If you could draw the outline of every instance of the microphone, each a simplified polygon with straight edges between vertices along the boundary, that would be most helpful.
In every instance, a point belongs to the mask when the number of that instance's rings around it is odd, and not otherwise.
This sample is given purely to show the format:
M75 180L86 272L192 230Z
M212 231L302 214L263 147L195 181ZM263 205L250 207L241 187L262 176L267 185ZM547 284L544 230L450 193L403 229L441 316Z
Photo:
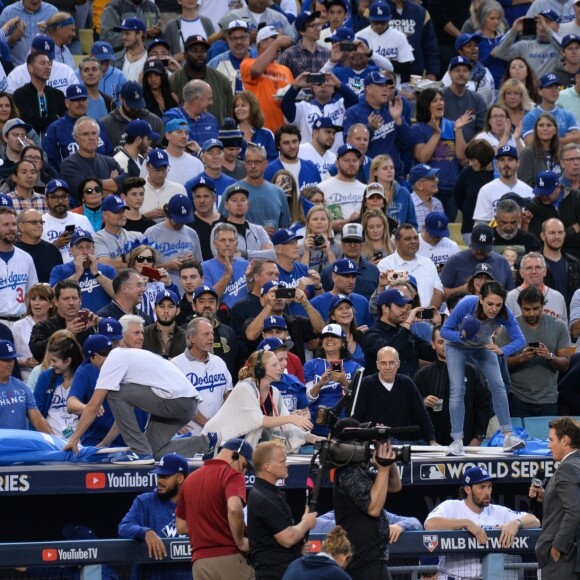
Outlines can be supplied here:
M544 488L545 470L541 468L539 468L532 480L531 485L534 487L542 489Z

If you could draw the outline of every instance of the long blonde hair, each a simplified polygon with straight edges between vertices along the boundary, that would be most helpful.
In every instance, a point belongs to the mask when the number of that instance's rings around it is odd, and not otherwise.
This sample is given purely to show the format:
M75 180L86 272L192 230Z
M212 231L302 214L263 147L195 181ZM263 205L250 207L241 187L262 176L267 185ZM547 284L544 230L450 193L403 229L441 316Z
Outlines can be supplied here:
M531 100L525 85L517 79L513 78L508 78L502 85L499 90L498 95L497 105L504 109L509 110L505 102L505 93L511 89L518 89L522 96L522 110L527 112L532 110L534 106Z
M259 355L262 354L261 362L261 366L264 367L266 363L271 357L275 357L274 352L265 350L253 352L247 360L246 365L241 368L238 374L238 380L244 380L249 378L256 380L256 368Z
M380 165L388 161L394 164L393 160L391 156L387 154L380 154L372 159L369 174L369 182L378 182L376 174L378 169ZM387 210L391 203L394 195L395 181L393 177L393 181L388 192L386 187L385 190L385 196L386 200L385 211ZM363 212L365 209L364 202L363 204Z
M377 217L382 221L384 227L383 240L383 246L388 252L388 256L396 250L392 241L387 218L383 211L375 208L366 211L362 218L362 223L364 238L363 249L362 253L367 257L372 259L375 251L374 247L367 235L367 224L369 219Z

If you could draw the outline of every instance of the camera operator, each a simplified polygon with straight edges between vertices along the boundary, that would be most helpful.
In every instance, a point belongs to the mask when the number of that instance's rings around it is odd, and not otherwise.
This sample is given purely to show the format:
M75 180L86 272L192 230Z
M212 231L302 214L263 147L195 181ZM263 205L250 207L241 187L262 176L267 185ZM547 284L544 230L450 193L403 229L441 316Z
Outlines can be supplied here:
M395 463L395 452L389 441L376 442L376 448L371 461L378 471L374 480L364 463L350 463L336 469L334 485L334 505L337 524L344 527L354 549L354 555L346 570L353 580L382 580L391 578L387 567L389 534L389 522L383 510L388 492L398 492L402 487L398 469ZM360 427L359 422L348 417L337 422L334 434L339 434L345 427Z

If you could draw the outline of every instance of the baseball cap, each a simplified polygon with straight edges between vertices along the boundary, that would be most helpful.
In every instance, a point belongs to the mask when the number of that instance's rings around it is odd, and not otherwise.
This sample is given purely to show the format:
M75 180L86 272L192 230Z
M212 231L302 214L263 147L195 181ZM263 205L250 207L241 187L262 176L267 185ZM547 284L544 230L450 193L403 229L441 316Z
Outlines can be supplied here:
M155 297L155 306L156 306L166 299L171 300L176 307L179 303L179 297L171 290L166 289L157 293Z
M2 132L3 136L6 137L10 130L20 127L24 128L27 133L32 130L32 126L26 123L18 118L14 118L7 121L4 125Z
M337 337L346 340L346 335L340 325L336 324L327 324L322 330L320 334L321 338L328 335Z
M11 341L5 340L0 340L0 360L7 360L16 359L18 356L15 349L14 345Z
M32 40L31 45L31 49L36 52L40 52L44 53L48 56L50 60L54 60L55 56L55 43L53 39L49 36L44 34L37 34Z
M79 100L88 98L88 94L86 89L84 85L78 84L70 84L66 89L65 97L69 100Z
M148 42L146 48L147 48L147 52L150 52L154 47L158 46L162 46L168 50L169 52L171 49L170 45L165 39L161 38L155 38Z
M186 194L176 194L169 200L168 209L169 217L175 222L179 224L186 224L190 223L194 220L192 203Z
M288 340L284 341L277 337L270 337L272 338L263 339L258 345L257 350L274 351L283 348L290 350L294 346L293 342Z
M500 159L498 158L503 157L507 156L518 160L518 152L516 147L508 145L504 145L497 150L495 157L495 159Z
M231 31L239 29L239 30L243 30L248 31L249 29L248 23L246 21L237 19L230 22L229 23L227 27L227 32Z
M45 193L48 194L54 193L56 190L61 189L65 190L68 194L69 190L68 183L62 179L54 179L49 181L45 189Z
M573 42L579 43L580 45L580 36L579 36L575 34L567 34L562 38L561 43L561 48L564 49L570 44Z
M448 228L449 220L445 213L441 212L430 212L425 218L425 223L424 221L425 228L429 234L434 237L449 237L450 233Z
M261 288L260 292L260 296L262 296L267 293L273 288L277 288L279 285L278 281L273 280L266 282Z
M226 441L221 448L230 450L238 452L241 456L245 458L249 466L253 471L254 465L252 461L253 448L248 442L240 438L235 438Z
M337 159L338 159L344 155L351 152L355 153L359 159L362 155L362 153L357 148L350 144L343 144L338 148L337 153Z
M177 453L171 453L165 455L161 458L157 467L151 472L159 475L163 475L167 476L181 473L187 476L189 472L189 468L187 460Z
M293 230L289 229L278 229L272 236L272 241L273 245L282 245L298 239L303 239L303 236L297 235Z
M471 237L471 248L482 251L487 252L491 252L493 247L493 231L491 227L484 225L478 225L472 230Z
M91 233L81 229L76 229L71 237L70 245L73 246L79 242L83 240L87 240L91 242L95 242Z
M539 173L536 177L536 183L532 191L535 195L542 196L547 196L551 195L559 184L559 179L557 174L553 172L549 171L544 171Z
M479 276L484 275L488 277L492 280L494 279L493 272L493 268L491 265L481 262L476 265L474 269L473 276Z
M165 67L162 61L158 59L153 59L147 61L144 66L143 70L143 74L145 75L152 72L162 75L165 73Z
M344 302L345 302L353 306L352 300L346 295L344 294L340 294L333 296L329 304L329 311L334 310L340 304Z
M235 185L228 189L225 195L225 200L228 201L233 194L241 193L246 195L246 197L249 197L249 193L247 189L240 185Z
M205 141L203 143L201 147L200 153L204 153L208 151L213 148L219 148L223 150L224 146L222 142L218 139L213 138Z
M546 9L542 11L538 13L538 14L542 16L548 20L555 22L560 23L561 19L559 15L553 10L549 9Z
M364 86L368 86L372 84L379 85L385 85L389 83L393 84L392 79L388 78L382 74L378 71L373 71L365 76L364 81Z
M385 2L380 0L370 5L368 18L372 22L374 21L387 22L391 20L391 11L389 5Z
M153 148L149 153L146 158L146 162L156 169L169 166L169 161L167 152L161 148Z
M191 191L193 192L199 187L205 187L211 190L215 193L216 191L216 186L214 180L208 177L204 176L200 174L193 179L191 183Z
M340 27L335 30L333 35L328 37L323 40L326 42L350 42L354 41L355 37L354 32L350 28L346 27Z
M467 486L480 483L486 481L492 480L492 478L486 470L487 469L478 466L474 466L469 468L464 472L463 477L463 485Z
M13 208L15 206L11 197L4 193L3 193L1 194L0 195L0 207L9 207Z
M267 330L272 328L287 329L287 324L285 320L282 316L268 316L264 319L263 326L263 330Z
M120 96L125 102L127 106L132 109L140 109L145 107L146 105L143 95L143 91L141 85L134 81L126 81L123 85L120 91Z
M137 17L129 17L122 20L121 25L113 28L113 30L117 32L126 31L139 31L146 32L147 29L145 23Z
M531 200L530 198L523 198L518 194L514 192L509 192L504 194L500 197L499 201L510 200L515 201L519 206L523 208L527 208Z
M108 195L102 202L101 209L104 213L104 211L109 211L113 213L118 213L124 210L127 206L119 196L114 194L112 195Z
M211 286L205 285L202 285L195 289L193 296L193 300L195 300L200 296L207 293L212 294L217 300L218 296L218 295L216 291Z
M85 359L86 361L93 355L104 350L113 348L112 342L108 337L101 334L93 334L86 338L82 346Z
M408 304L412 303L412 299L406 297L400 290L396 289L387 289L380 293L377 299L377 305L388 304L395 304L399 306L404 306Z
M323 2L326 8L328 9L332 6L337 5L343 7L346 12L348 9L346 2L346 0L326 0Z
M556 75L552 73L547 73L549 74L542 75L539 80L538 83L539 88L545 88L555 86L559 86L559 81ZM571 36L570 34L566 36Z
M368 184L364 194L364 198L368 198L374 195L379 195L385 199L385 193L384 188L379 182L373 182Z
M481 35L477 33L470 34L464 33L465 34L460 34L457 38L455 42L455 49L460 50L464 46L473 40L478 44L482 41Z
M312 130L325 129L333 129L337 131L342 130L342 127L335 124L331 118L326 116L324 117L318 117L314 122L312 126Z
M340 275L359 275L358 268L357 264L352 260L343 258L334 262L332 269L332 273Z
M101 318L98 324L98 328L97 329L99 334L103 335L111 340L121 340L123 337L122 326L118 320L110 317L105 318Z
M461 56L455 56L457 57L453 57L450 61L448 70L450 71L454 69L455 67L460 66L465 66L471 69L472 65L469 59L465 57Z
M204 45L207 49L211 46L207 39L200 35L190 35L185 41L184 45L185 49L186 49L193 45L198 44Z
M189 131L189 126L186 120L182 118L172 119L165 124L165 133L170 133L177 130L185 130Z
M110 61L114 59L114 50L112 46L109 42L105 41L96 41L91 48L91 55L96 57L99 62Z
M321 17L321 12L317 11L311 12L306 10L300 13L296 18L294 22L294 26L297 33L300 34L303 29L308 22L317 18Z
M144 136L148 137L151 139L159 139L160 135L152 130L151 125L147 121L139 119L130 121L125 128L125 134L129 137L134 138L139 136L143 137Z
M414 185L418 180L426 178L430 178L435 177L439 173L440 169L431 167L427 164L418 164L413 167L410 172L408 178L411 185Z
M279 35L278 31L275 27L271 26L265 26L258 31L256 40L257 46L263 41L269 38L276 37Z
M462 321L460 327L460 331L465 333L465 339L469 340L476 336L480 329L481 324L474 316L470 315L466 315Z
M343 241L347 239L359 241L363 241L364 239L363 228L361 224L355 223L349 223L343 226L342 232L342 236L341 240Z

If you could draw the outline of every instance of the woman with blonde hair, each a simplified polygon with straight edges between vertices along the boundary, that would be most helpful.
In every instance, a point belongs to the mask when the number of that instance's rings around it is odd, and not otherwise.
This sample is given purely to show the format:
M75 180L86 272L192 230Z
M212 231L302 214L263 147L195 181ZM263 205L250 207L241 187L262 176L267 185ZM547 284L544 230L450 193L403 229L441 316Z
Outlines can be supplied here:
M515 78L512 78L505 81L500 88L498 94L498 100L496 104L506 110L510 118L513 129L521 125L523 118L527 112L531 111L535 105L531 100L524 84Z
M300 199L297 182L293 174L289 171L285 169L281 169L276 172L272 178L272 183L281 188L285 195L289 206L291 221L291 228L298 232L300 228L297 229L296 225L304 226L306 219L303 206Z
M300 246L300 250L302 254L301 262L310 268L314 268L320 272L324 267L335 262L339 254L340 246L334 242L334 235L331 224L331 217L327 208L322 205L316 205L310 209L306 217L306 225L304 237Z
M313 426L309 418L298 414L290 414L279 391L271 384L280 380L282 372L278 359L272 351L259 350L250 356L245 366L241 368L238 375L239 381L221 408L204 426L203 433L217 432L221 441L242 436L254 448L260 441L272 439L283 443L288 452L296 450L307 441L312 441L316 439L309 436Z
M370 209L363 214L362 223L364 238L362 257L376 265L380 260L394 252L395 248L392 240L387 217L381 209Z

